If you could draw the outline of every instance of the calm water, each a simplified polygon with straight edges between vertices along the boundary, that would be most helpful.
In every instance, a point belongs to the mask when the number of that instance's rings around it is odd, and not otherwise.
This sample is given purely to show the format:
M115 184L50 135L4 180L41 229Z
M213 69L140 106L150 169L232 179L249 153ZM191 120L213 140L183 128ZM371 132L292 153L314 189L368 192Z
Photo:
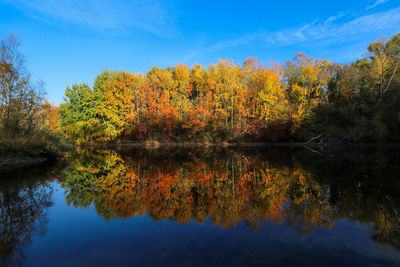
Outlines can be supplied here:
M65 160L53 166L16 173L0 174L0 259L2 265L49 266L240 266L303 265L309 266L382 265L389 266L400 265L400 150L371 148L343 149L318 153L298 148L251 148L231 149L214 148L208 149L130 150L79 150L68 154Z

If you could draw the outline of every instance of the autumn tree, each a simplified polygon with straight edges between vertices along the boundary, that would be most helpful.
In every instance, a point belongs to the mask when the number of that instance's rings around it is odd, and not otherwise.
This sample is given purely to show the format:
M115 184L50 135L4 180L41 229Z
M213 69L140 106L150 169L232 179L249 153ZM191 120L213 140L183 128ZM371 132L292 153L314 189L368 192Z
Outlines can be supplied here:
M103 100L96 111L96 113L101 121L104 133L104 138L107 140L112 140L119 136L124 132L128 132L135 126L138 111L136 106L137 104L137 91L142 79L142 77L135 74L131 74L126 72L121 72L111 81L106 81L103 85Z
M249 58L244 62L245 84L247 97L243 97L240 99L246 99L246 103L243 108L243 109L248 117L257 122L257 127L264 129L276 126L277 124L284 125L288 123L289 119L289 104L285 87L281 80L282 80L283 69L278 63L272 63L270 69L264 64L260 63L256 58ZM275 127L273 130L277 130Z
M44 95L44 83L40 82L36 83L32 82L30 73L26 69L23 55L19 53L18 49L20 45L14 34L10 34L7 38L3 39L0 44L0 135L7 137L18 137L33 134L37 127L37 119L36 117L40 110L40 106Z
M289 96L289 100L291 104L291 115L293 124L295 129L300 126L301 122L311 116L314 108L321 103L328 101L328 85L333 75L333 65L330 61L317 59L315 61L312 57L308 57L303 53L298 53L292 61L286 63L284 76L287 83L287 87Z
M377 101L380 102L385 95L391 88L391 86L396 76L400 71L400 33L399 35L394 36L388 41L380 40L382 41L371 43L368 48L369 56L371 64L371 77L374 77L375 83L374 90L376 94Z

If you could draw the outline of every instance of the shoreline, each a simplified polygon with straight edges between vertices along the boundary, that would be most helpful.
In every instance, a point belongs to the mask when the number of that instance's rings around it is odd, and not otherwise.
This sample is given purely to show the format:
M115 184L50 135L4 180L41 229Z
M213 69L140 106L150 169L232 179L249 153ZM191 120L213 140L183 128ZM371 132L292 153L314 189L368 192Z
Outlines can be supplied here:
M83 149L114 149L118 150L133 149L144 149L149 150L183 148L211 148L215 147L222 148L283 148L287 149L294 148L301 148L320 155L345 149L344 152L348 149L368 149L372 148L387 149L392 149L396 150L400 149L400 143L331 143L327 144L309 143L308 144L297 142L267 143L269 142L252 142L248 143L240 142L230 143L226 142L214 143L188 142L169 142L147 141L138 142L126 141L119 141L117 142L83 144L71 146L72 148ZM35 156L25 151L14 151L14 153L0 155L0 174L17 170L22 170L45 165L57 160L63 156L59 153L48 153Z
M0 173L8 172L18 170L24 170L32 167L41 166L49 163L55 160L54 158L49 157L37 156L39 157L25 156L21 156L17 157L4 157L0 158Z
M293 148L297 147L310 148L320 148L343 147L387 147L400 148L400 143L325 143L321 144L317 143L288 142L279 142L275 143L267 142L251 142L247 143L243 142L236 142L232 143L226 142L211 143L193 142L169 142L147 141L136 142L128 141L115 141L117 142L103 143L95 143L83 144L75 145L75 147L88 148L144 148L148 149L167 148L197 148L220 147L226 148L230 147L234 148L235 147L282 147Z

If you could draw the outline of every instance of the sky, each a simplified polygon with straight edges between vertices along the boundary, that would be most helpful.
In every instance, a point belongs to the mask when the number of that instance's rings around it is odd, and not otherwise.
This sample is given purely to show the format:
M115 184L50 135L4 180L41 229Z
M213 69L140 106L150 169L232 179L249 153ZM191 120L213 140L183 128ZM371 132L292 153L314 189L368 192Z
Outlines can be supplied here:
M215 63L220 59L231 59L237 64L242 64L246 58L255 56L261 61L267 63L273 61L283 64L294 57L297 52L303 52L314 58L322 58L344 64L366 55L366 48L371 42L400 33L400 0L345 0L327 1L315 0L291 1L287 0L271 1L261 0L231 1L149 0L0 0L0 37L4 38L11 32L15 33L21 44L20 51L24 54L27 67L35 80L42 79L46 84L47 98L56 104L62 103L65 88L75 83L87 83L91 86L96 76L106 69L146 73L152 66L167 67L181 63L191 66L198 63L208 66Z

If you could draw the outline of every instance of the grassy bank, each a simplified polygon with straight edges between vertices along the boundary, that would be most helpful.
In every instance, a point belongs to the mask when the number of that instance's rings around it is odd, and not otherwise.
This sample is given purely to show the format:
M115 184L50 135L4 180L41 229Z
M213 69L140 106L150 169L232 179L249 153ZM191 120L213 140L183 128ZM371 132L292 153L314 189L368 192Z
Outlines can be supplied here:
M25 168L48 163L55 160L63 155L63 152L67 151L70 147L64 140L52 135L38 135L32 136L4 139L0 139L0 172L4 172L10 170L18 168Z

